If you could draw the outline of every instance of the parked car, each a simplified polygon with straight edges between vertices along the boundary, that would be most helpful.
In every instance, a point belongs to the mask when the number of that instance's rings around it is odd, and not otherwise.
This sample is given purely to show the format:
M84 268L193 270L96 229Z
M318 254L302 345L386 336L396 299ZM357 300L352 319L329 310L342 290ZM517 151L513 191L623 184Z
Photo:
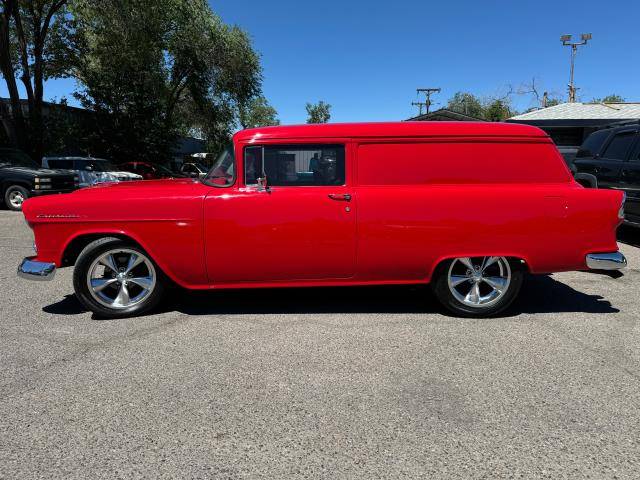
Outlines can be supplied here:
M117 182L138 180L142 180L142 176L137 174L119 170L109 160L90 157L45 157L41 160L44 168L55 168L72 170L78 175L80 183L80 187L84 187L106 182Z
M119 166L122 170L140 175L145 180L172 178L185 178L186 175L174 172L167 168L161 165L144 162L133 161L120 164Z
M56 268L74 265L74 289L81 303L99 316L114 318L143 313L158 304L169 282L191 289L368 285L389 284L431 284L437 298L453 313L464 316L485 316L499 314L517 297L525 272L538 273L593 269L621 269L627 261L617 248L616 229L621 222L622 192L583 188L575 182L554 144L544 132L528 125L489 123L406 122L374 124L338 124L269 127L239 131L228 150L222 153L204 180L182 179L117 184L81 190L70 195L28 200L23 208L26 221L34 229L37 255L23 260L18 273L25 278L52 279Z
M22 150L8 148L0 148L0 197L9 210L20 211L23 203L28 197L71 192L78 187L78 178L73 172L61 170L43 169Z
M199 163L193 162L188 162L181 165L180 172L186 176L194 178L204 178L206 175L209 169L203 165Z
M624 211L626 223L640 228L640 125L637 121L632 123L617 124L605 129L597 131L588 136L577 153L574 163L576 181L588 188L611 189L624 191L626 195Z

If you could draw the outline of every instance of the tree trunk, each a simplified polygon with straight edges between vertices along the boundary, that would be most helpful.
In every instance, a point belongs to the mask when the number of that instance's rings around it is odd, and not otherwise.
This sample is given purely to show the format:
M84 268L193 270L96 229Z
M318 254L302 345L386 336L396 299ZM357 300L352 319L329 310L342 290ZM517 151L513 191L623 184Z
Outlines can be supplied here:
M5 80L9 94L11 110L10 118L3 119L3 123L8 136L11 142L16 146L23 149L27 148L27 142L26 127L23 114L13 66L11 59L11 48L9 31L11 12L16 6L15 1L7 1L5 4L5 9L0 18L0 70Z

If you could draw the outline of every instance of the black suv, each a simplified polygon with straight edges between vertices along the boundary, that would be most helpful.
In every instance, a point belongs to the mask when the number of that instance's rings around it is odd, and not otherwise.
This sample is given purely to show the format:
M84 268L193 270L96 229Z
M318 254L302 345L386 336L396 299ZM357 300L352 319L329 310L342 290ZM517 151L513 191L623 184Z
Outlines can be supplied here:
M626 223L640 227L640 122L614 124L602 130L597 131L588 136L578 151L573 166L576 181L586 187L593 188L608 188L622 190L626 193L626 200L624 210Z
M62 170L42 169L26 154L18 149L0 148L0 198L10 210L21 210L22 204L29 197L39 195L70 192L78 188L78 177L73 172Z

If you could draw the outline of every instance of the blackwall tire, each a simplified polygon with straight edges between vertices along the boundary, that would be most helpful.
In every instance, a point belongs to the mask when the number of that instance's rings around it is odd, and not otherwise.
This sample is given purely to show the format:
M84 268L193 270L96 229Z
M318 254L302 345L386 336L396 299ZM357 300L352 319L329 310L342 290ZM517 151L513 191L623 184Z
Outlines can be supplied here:
M101 318L122 318L141 315L155 308L161 300L167 282L166 278L148 254L135 243L117 238L108 237L96 240L85 247L76 260L73 276L74 290L79 301L88 309Z
M17 185L11 185L5 190L4 201L5 204L8 209L14 211L21 211L23 202L29 198L29 191L25 188L21 186Z
M501 257L461 257L443 262L436 270L435 277L432 281L432 288L436 297L445 308L457 316L464 317L489 317L497 315L510 306L520 291L525 273L520 262Z

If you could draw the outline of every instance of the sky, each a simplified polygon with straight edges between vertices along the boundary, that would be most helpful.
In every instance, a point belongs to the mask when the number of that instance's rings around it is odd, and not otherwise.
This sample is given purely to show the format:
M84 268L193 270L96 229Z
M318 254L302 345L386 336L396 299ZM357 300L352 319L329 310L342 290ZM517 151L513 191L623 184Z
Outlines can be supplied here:
M417 100L416 87L440 87L443 91L433 97L434 108L444 107L448 98L458 91L469 91L481 97L500 96L535 78L538 89L565 98L569 74L570 48L563 47L559 39L561 34L573 34L577 40L583 32L593 33L593 38L586 47L580 47L576 61L575 80L580 98L585 101L613 93L621 95L628 101L640 101L640 67L639 38L640 0L593 1L461 0L438 1L420 0L325 0L318 2L299 0L210 0L211 8L227 23L236 24L248 32L262 60L264 80L263 91L284 124L303 123L306 118L305 103L322 100L332 105L332 122L404 120L418 113L410 103ZM74 87L71 80L48 81L45 93L47 99L69 97ZM513 96L515 108L523 110L536 105L529 95ZM0 95L6 96L6 89L2 81Z

